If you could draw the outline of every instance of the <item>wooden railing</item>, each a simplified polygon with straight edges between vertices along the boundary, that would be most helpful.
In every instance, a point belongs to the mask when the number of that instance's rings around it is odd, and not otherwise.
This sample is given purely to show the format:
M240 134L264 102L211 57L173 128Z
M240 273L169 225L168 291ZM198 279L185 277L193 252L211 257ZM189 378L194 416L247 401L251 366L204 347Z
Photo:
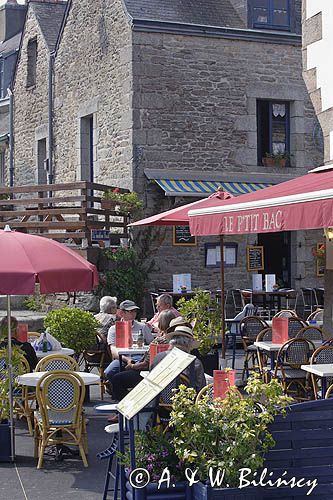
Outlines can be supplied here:
M32 234L36 234L49 238L66 241L70 238L77 244L81 244L83 239L87 240L88 246L92 244L91 230L106 230L113 234L119 234L123 237L127 237L127 215L110 210L101 208L103 192L114 189L115 187L83 181L65 184L30 185L8 188L10 187L0 187L0 229L4 228L6 224L10 225L11 229ZM128 190L119 188L119 192L127 192Z

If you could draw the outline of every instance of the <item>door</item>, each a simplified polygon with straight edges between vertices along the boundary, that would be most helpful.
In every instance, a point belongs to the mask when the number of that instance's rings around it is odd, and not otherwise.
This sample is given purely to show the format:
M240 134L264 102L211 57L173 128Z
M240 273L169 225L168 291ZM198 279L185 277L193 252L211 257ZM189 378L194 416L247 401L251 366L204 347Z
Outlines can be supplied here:
M263 274L275 274L277 282L281 287L291 287L291 237L290 232L279 232L277 233L258 234L258 245L265 247L264 248L264 269Z

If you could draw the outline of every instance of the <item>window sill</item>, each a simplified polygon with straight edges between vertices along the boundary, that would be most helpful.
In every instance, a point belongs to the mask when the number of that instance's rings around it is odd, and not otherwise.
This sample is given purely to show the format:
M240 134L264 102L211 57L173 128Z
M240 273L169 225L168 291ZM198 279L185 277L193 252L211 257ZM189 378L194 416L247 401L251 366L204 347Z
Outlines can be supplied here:
M28 86L27 84L26 89L27 90L34 90L36 88L36 84L32 85Z

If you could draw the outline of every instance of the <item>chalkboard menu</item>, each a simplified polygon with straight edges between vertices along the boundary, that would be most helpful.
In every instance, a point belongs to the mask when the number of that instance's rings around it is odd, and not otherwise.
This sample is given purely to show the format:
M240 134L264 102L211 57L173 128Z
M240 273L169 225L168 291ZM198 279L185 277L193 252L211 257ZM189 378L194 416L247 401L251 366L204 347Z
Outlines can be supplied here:
M190 231L189 226L173 226L173 245L178 246L195 246L196 244L196 237L191 235Z
M264 268L264 247L262 246L247 246L247 270L250 271L256 271L263 270Z

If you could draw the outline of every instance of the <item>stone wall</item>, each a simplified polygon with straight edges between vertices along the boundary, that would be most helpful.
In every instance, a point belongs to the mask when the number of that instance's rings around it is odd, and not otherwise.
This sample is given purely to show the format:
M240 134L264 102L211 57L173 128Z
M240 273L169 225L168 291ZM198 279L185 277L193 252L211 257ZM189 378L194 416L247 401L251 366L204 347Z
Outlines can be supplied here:
M14 84L14 136L15 144L14 181L15 185L30 184L35 184L37 177L37 158L36 149L37 145L36 141L47 136L48 110L48 59L49 53L35 18L30 8L29 10L25 26L23 42L19 57L16 76ZM36 85L27 89L27 49L28 41L37 36L37 72Z
M107 1L103 0L74 0L66 23L55 63L55 123L54 127L55 147L55 182L81 180L80 137L81 119L87 116L93 116L94 126L93 137L94 181L132 189L132 146L131 131L132 125L131 102L131 31L120 0Z

